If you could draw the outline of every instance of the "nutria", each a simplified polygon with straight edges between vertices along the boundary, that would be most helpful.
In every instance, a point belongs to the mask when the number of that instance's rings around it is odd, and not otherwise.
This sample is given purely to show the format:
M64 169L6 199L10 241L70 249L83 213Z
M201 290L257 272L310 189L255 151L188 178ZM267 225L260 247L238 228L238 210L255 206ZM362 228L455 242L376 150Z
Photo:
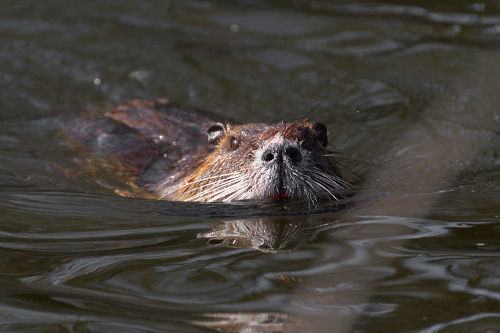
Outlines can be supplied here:
M103 116L79 118L66 133L73 143L77 142L89 156L107 157L111 162L106 165L114 165L114 172L128 178L128 183L143 189L160 199L178 201L227 202L236 200L259 199L299 199L313 206L321 197L336 201L347 184L342 178L335 161L327 150L328 136L325 125L304 120L275 124L257 123L241 125L217 119L215 115L196 109L183 107L166 99L151 101L136 100L107 112Z

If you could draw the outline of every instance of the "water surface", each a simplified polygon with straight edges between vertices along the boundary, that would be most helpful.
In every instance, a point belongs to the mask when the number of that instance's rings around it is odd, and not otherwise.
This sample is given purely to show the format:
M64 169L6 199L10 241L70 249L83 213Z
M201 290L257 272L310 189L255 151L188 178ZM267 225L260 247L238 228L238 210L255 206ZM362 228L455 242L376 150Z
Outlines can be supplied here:
M0 280L0 331L5 332L240 332L495 332L500 330L500 99L497 88L500 75L500 5L495 1L476 2L456 1L206 1L14 1L4 0L0 10ZM361 197L378 195L367 204L331 212L316 211L311 214L281 214L284 208L273 204L197 205L124 198L75 171L74 152L60 145L56 130L85 110L102 110L131 99L163 97L209 110L239 121L285 121L299 118L318 105L308 117L329 126L331 145ZM302 212L292 205L285 211Z

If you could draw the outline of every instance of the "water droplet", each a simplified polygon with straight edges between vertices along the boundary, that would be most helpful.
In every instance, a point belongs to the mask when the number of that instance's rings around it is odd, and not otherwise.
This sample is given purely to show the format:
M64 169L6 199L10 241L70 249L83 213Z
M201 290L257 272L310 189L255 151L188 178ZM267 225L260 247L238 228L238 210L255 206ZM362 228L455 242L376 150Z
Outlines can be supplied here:
M230 31L234 33L238 33L239 32L241 28L239 24L232 24L230 27Z
M144 81L144 80L146 77L146 72L139 70L135 70L128 73L128 77L131 79L136 80L140 82Z

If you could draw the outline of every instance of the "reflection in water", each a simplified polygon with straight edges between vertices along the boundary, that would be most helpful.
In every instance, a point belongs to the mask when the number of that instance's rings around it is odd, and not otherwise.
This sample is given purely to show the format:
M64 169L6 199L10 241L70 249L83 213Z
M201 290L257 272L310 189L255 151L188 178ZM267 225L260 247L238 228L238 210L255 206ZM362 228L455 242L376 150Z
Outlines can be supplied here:
M274 253L285 251L293 250L302 244L312 239L318 231L336 224L331 222L321 224L315 223L303 218L296 219L281 217L283 218L262 218L240 219L226 221L214 224L210 231L198 234L198 238L205 238L209 239L209 244L215 244L220 243L226 246L238 248L249 248L265 252Z
M286 314L274 313L213 313L204 315L212 320L195 321L194 324L214 329L221 332L230 332L253 333L288 332L286 333L299 332L305 332L306 326L299 321Z

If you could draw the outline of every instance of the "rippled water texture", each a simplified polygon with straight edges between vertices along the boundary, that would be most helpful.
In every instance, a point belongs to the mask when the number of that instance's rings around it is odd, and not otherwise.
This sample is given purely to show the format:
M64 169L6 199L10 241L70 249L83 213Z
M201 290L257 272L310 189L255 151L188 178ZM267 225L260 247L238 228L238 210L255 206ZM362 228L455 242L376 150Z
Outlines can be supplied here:
M2 0L0 14L0 314L0 332L312 332L500 332L500 49L500 3L496 1L272 1L56 1ZM182 204L120 197L78 169L73 160L77 153L59 144L58 130L84 110L101 110L134 98L150 99L164 96L183 104L204 108L241 122L293 120L317 106L308 118L325 123L330 131L330 141L356 190L361 205L340 206L341 210L320 209L309 215L293 204L242 203L233 205Z

